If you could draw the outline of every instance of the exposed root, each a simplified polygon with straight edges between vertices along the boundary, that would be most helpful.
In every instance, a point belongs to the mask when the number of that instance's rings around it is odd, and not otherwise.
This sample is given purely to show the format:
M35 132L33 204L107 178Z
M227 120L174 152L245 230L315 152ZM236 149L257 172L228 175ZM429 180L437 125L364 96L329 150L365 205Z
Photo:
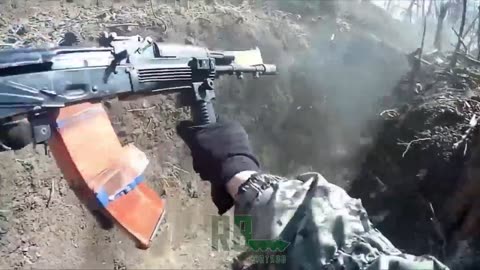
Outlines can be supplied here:
M167 22L166 24L165 20L158 16L155 11L153 3L153 0L150 0L150 5L152 13L153 16L162 23L163 27L163 32L161 33L166 33L168 29Z
M421 139L416 139L411 141L407 143L403 142L400 142L397 144L402 145L406 145L406 148L402 154L402 157L403 159L409 150L412 144L417 142L429 140L433 139L431 138L419 138Z
M462 135L461 139L453 145L453 148L456 149L464 142L465 142L468 137L473 131L477 125L478 123L478 119L476 115L473 115L469 123L469 127L467 130L464 135ZM467 150L464 150L464 154L466 151Z

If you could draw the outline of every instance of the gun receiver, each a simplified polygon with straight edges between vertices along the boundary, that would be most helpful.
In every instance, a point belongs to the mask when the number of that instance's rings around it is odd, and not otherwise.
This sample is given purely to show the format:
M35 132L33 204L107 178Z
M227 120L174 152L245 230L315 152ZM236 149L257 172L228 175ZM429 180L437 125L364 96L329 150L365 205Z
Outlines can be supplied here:
M21 114L27 114L31 117L32 113L38 116L51 109L60 108L81 102L133 95L147 95L170 91L187 91L192 98L191 103L194 121L200 124L215 122L215 115L211 101L215 98L214 87L214 79L224 75L237 75L240 79L246 72L255 76L276 74L276 66L263 63L258 49L243 52L229 51L213 51L200 47L152 42L151 38L144 39L139 36L125 37L104 33L99 40L100 48L81 48L63 47L51 49L21 49L0 51L0 119ZM49 137L34 132L35 136L34 140L37 144L46 141ZM50 129L42 123L33 131ZM36 123L35 118L31 118L32 124Z
M75 194L94 214L115 222L131 236L140 248L148 248L165 212L164 201L144 183L144 173L149 161L144 153L132 145L123 146L118 139L100 100L116 97L122 98L178 91L186 95L187 105L191 106L193 120L198 124L214 123L216 118L212 102L215 97L214 80L222 75L237 75L240 79L245 72L256 76L276 74L276 66L264 64L258 49L246 51L212 51L202 47L155 43L151 38L125 37L105 33L99 38L100 48L82 48L62 47L51 49L20 49L0 51L0 127L6 129L17 123L14 118L26 116L32 126L33 143L47 143L56 162Z

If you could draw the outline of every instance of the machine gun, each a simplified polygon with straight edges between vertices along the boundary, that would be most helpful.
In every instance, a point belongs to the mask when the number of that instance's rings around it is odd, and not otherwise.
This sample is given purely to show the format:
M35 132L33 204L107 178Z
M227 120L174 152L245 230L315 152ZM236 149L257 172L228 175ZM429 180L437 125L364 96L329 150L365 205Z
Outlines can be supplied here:
M150 38L118 36L114 33L103 33L99 39L100 47L90 48L60 47L49 49L16 49L0 51L0 128L15 129L18 119L27 119L33 144L47 144L53 156L67 181L81 201L87 205L92 212L99 213L118 224L132 236L139 248L148 248L164 213L164 201L144 183L143 173L148 163L146 155L132 145L121 146L101 102L106 99L144 96L162 93L181 92L184 100L191 109L193 121L198 124L214 123L216 118L212 102L215 97L214 80L223 75L235 75L241 78L246 72L256 76L276 74L276 66L264 64L259 50L237 51L213 51L202 47L157 43ZM3 144L6 149L13 147Z

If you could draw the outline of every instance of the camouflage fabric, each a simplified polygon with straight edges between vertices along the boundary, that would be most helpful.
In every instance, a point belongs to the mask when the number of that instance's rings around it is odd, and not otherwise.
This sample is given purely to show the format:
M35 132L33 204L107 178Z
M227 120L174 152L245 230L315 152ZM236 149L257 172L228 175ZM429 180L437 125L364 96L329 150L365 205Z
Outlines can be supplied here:
M252 239L282 239L290 244L284 252L286 258L285 262L268 265L267 269L287 269L291 270L304 269L318 269L407 270L441 270L449 269L432 256L415 256L403 253L399 250L380 232L373 227L360 200L351 198L342 188L330 183L318 173L306 173L294 179L288 179L266 174L254 174L240 190L235 208L235 215L251 215L253 224ZM256 191L248 194L248 190Z

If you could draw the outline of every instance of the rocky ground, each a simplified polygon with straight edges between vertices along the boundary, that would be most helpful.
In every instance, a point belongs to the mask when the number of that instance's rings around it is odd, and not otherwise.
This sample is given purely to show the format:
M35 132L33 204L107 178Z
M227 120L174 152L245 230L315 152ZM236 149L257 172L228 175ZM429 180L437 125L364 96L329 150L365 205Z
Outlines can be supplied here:
M100 31L114 31L122 35L149 35L158 41L185 43L221 49L248 49L259 46L266 61L278 65L281 75L260 80L225 78L219 80L216 107L221 114L240 121L246 128L265 170L286 175L308 170L320 171L331 181L351 190L353 195L363 200L374 221L400 248L416 253L443 253L431 247L440 242L431 224L431 208L443 209L442 196L454 187L475 144L469 138L452 148L467 131L471 118L477 113L476 82L467 71L437 75L440 64L422 68L413 88L405 76L411 68L405 55L417 47L420 40L419 33L392 19L376 6L367 3L334 9L329 5L299 14L287 11L278 1L253 2L243 1L113 1L31 1L0 1L0 42L3 47L46 46L59 41L66 31L76 33L82 45L93 45ZM167 197L167 218L151 249L140 252L120 231L102 231L68 188L51 157L43 155L42 149L2 153L0 158L0 268L89 268L116 269L139 268L174 269L227 269L236 253L211 249L211 216L217 214L209 198L208 186L198 180L191 167L188 152L175 133L175 123L190 116L187 109L176 107L174 94L124 102L113 101L106 104L113 124L123 143L132 142L147 154L150 160L147 174L149 184ZM395 222L400 216L405 224L400 228Z

